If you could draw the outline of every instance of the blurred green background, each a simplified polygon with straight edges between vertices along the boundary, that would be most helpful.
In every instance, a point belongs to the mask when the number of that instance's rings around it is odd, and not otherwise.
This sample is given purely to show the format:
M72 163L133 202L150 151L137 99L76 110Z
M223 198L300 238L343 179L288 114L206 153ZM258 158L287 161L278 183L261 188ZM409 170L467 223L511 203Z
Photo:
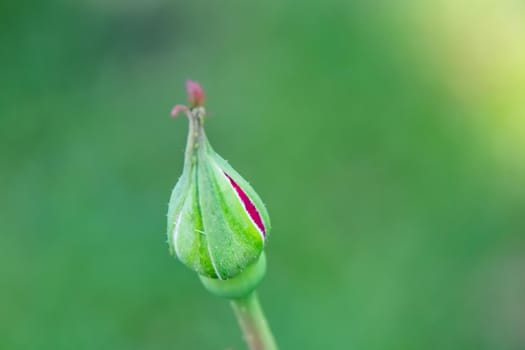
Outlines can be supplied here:
M165 234L167 203L172 188L181 173L187 121L168 118L172 105L185 102L184 80L196 79L205 87L210 115L206 129L214 148L251 182L268 206L274 227L267 251L269 270L259 294L281 349L525 349L525 4L515 1L396 1L194 1L55 0L0 2L0 66L0 160L0 349L244 349L243 339L227 302L206 294L195 275L168 254Z

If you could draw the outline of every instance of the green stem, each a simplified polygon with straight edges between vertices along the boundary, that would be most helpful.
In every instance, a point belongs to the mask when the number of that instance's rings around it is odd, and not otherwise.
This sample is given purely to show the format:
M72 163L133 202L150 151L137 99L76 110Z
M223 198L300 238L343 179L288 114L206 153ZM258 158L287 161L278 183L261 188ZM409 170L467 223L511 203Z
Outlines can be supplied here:
M256 292L254 291L244 297L235 299L231 299L231 304L244 334L244 337L249 346L250 350L277 350L277 346L260 305Z

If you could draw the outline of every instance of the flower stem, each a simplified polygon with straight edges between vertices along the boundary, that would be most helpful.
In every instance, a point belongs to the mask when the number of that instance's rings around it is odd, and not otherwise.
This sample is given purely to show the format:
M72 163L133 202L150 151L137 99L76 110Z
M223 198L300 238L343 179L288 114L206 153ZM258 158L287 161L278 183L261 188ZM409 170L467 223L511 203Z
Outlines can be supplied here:
M231 304L242 330L244 334L244 337L249 346L250 350L277 350L277 346L267 322L255 291L253 291L246 296L241 298L231 299Z

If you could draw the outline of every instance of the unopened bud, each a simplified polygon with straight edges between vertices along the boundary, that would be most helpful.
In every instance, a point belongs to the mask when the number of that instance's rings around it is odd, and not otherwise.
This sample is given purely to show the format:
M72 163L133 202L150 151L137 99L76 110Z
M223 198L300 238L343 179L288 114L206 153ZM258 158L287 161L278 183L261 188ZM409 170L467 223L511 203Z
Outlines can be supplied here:
M188 114L190 124L183 173L175 186L171 196L168 215L168 241L172 252L186 265L203 276L223 280L235 277L259 259L270 230L270 220L263 202L247 181L213 150L204 132L203 125L205 111L202 106L190 110ZM188 83L188 97L194 93ZM200 96L205 96L199 86ZM190 103L197 101L190 98ZM178 107L177 112L183 110Z

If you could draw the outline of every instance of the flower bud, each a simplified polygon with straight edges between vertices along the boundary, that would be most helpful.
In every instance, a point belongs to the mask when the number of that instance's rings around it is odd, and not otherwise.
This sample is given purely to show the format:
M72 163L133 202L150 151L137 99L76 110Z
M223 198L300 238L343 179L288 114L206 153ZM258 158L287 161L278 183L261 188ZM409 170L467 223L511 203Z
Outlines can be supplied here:
M189 131L183 173L174 188L170 199L168 215L168 240L171 251L186 265L201 275L206 277L224 280L237 276L249 266L257 261L262 252L270 227L268 214L261 199L245 179L240 176L228 163L213 150L205 134L203 127L205 111L203 106L185 110L189 118ZM197 83L192 82L194 90L203 91ZM176 112L184 110L178 107Z

